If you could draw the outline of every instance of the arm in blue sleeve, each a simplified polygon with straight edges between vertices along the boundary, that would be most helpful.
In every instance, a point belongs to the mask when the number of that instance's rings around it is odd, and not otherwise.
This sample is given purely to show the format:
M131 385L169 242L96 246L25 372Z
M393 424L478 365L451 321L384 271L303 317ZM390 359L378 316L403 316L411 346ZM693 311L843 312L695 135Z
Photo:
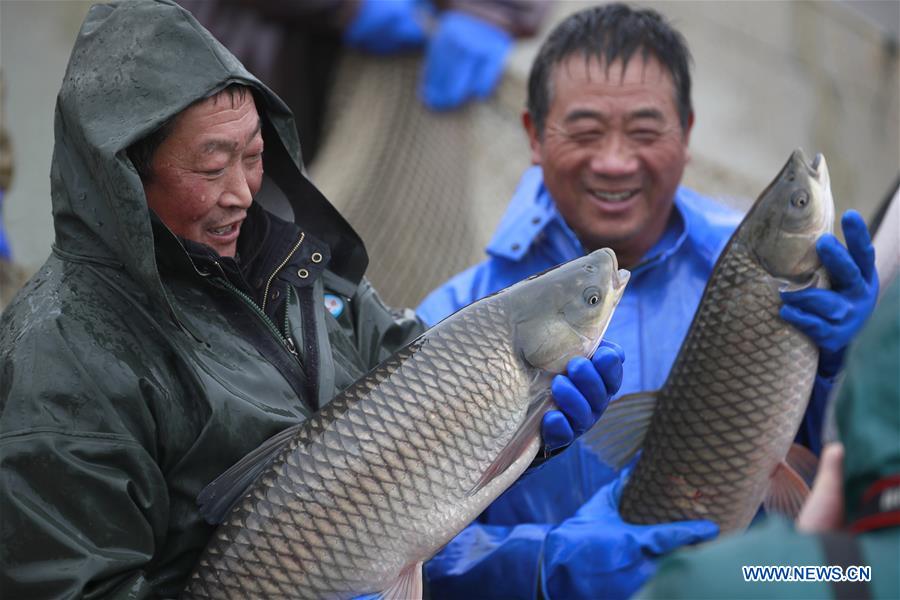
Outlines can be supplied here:
M431 599L437 600L473 597L513 599L531 599L535 597L538 584L539 563L544 541L552 526L548 524L521 524L513 527L481 524L476 522L465 529L424 566Z
M717 525L709 521L682 521L650 525L638 525L625 522L619 514L619 501L631 469L625 468L617 478L602 488L571 517L556 527L547 535L541 557L541 585L544 598L628 598L655 572L657 559L683 546L711 539L719 533Z

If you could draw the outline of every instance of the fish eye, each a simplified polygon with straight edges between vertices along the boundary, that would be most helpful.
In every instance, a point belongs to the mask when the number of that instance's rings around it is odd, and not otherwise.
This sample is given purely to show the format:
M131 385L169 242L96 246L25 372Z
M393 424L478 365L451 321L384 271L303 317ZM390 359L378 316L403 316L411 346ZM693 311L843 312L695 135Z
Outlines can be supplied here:
M802 208L806 206L809 202L809 195L807 191L802 189L794 192L791 196L791 203L794 207L798 208Z
M585 290L584 295L584 299L587 304L593 306L599 304L601 296L597 288L592 287Z

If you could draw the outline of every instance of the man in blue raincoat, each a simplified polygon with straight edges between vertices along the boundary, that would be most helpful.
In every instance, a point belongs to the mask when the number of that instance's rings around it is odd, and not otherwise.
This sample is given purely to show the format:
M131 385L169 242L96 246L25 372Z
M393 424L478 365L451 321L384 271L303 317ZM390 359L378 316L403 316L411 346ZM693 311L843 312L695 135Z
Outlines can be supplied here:
M615 250L621 265L633 274L605 337L623 346L627 360L621 394L661 388L683 340L719 254L742 216L680 185L694 117L690 92L689 52L683 37L652 10L635 10L617 3L578 12L560 23L538 51L528 82L528 106L523 118L535 166L526 171L489 246L485 261L459 274L428 296L417 311L430 325L475 300L554 265L607 245ZM712 538L719 532L713 523L702 521L640 526L623 523L617 508L622 481L578 442L537 472L512 487L426 566L433 598L468 596L516 598L627 597L654 572L654 559L680 546ZM798 441L818 452L823 401L843 360L844 349L873 309L878 286L868 232L858 213L850 212L842 219L849 250L829 234L818 241L818 252L832 279L833 289L785 293L782 316L808 334L820 347L821 357L814 392Z

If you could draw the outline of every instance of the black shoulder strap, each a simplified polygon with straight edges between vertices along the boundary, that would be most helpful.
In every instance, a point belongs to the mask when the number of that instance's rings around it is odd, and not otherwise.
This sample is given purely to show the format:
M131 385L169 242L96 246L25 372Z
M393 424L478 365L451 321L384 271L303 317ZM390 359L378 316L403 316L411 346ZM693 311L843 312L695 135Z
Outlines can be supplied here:
M848 566L859 566L864 565L861 549L856 536L848 532L842 531L834 531L818 534L822 544L827 565L841 566L845 573ZM836 600L867 600L871 598L868 582L862 581L830 581Z

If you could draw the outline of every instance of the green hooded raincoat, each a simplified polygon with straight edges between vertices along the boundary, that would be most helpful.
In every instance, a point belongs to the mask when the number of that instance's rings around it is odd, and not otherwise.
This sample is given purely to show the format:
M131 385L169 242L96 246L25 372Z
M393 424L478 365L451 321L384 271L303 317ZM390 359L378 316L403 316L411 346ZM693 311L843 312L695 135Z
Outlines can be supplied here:
M125 596L133 598L177 596L213 529L199 518L194 499L206 484L274 433L298 422L422 331L412 312L390 312L362 277L368 260L359 237L303 175L296 129L288 109L182 9L170 1L148 1L95 5L87 16L73 50L58 99L51 181L56 239L51 256L0 319L0 519L0 588L8 598ZM240 261L220 257L208 248L177 238L149 212L141 182L125 151L192 103L234 83L250 86L264 126L266 182L281 190L296 214L295 223L278 220L254 203L237 243Z

